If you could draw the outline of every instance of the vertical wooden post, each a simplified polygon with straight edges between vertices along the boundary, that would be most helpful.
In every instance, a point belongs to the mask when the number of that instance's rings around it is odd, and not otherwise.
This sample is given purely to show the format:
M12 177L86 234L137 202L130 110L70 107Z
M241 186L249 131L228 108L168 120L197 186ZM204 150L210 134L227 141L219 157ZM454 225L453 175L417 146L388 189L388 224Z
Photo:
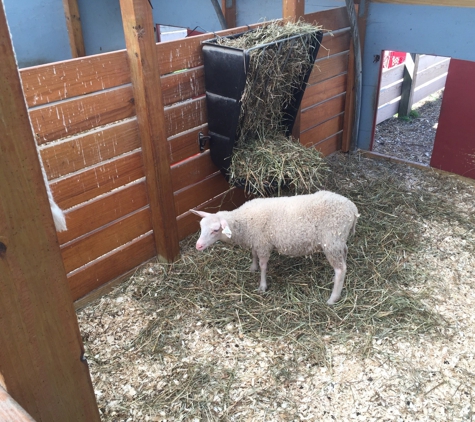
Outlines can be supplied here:
M305 0L282 0L282 17L284 21L288 21L295 22L305 15ZM292 136L296 139L300 138L301 109L299 108L298 112L297 112L292 132Z
M84 352L70 290L68 285L40 165L34 135L32 131L2 1L0 7L0 198L0 370L9 394L37 421L54 422L74 421L91 422L100 421L87 364L82 356Z
M347 81L345 100L345 104L344 121L342 139L341 151L346 152L355 147L356 139L352 139L355 114L355 102L356 98L355 88L356 90L355 81L355 62L354 43L351 43L350 46L348 62Z
M79 10L77 0L63 0L63 4L65 15L70 44L71 52L73 58L85 56L85 49L83 36Z
M169 152L166 129L166 125L154 31L152 11L148 0L120 0L127 53L130 65L135 104L142 146L144 164L148 194L152 217L152 222L158 258L165 262L171 262L179 257L179 245L175 206L171 180Z
M282 0L282 16L283 20L286 20L294 22L298 21L305 13L305 0Z
M236 27L236 1L238 0L222 0L221 3L221 7L227 24L227 28L232 28Z
M0 421L17 422L36 422L27 413L6 391L1 385L0 388Z
M404 70L403 81L401 88L401 97L398 110L398 117L408 116L411 110L413 103L413 99L419 63L419 55L413 54L407 54L404 66Z

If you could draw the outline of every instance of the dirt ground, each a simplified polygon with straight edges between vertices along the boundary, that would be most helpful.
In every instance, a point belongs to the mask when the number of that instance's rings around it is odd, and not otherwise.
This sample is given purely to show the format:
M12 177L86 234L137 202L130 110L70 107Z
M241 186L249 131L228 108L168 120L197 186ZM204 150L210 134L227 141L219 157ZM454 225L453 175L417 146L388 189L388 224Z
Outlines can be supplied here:
M249 252L219 244L204 253L194 250L195 235L182 242L182 258L171 266L150 262L116 290L77 312L100 412L104 421L475 421L475 184L454 177L354 155L337 154L328 161L334 178L329 187L353 199L362 214L354 237L349 240L348 274L342 300L332 308L325 303L331 288L331 270L323 258L273 258L269 264L270 291L258 296L256 275L246 270L250 263ZM409 122L391 121L379 126L376 151L393 154L424 163L431 147L414 134L416 122L421 135L433 130L432 104L420 109L420 117ZM398 146L402 139L411 139L403 149Z

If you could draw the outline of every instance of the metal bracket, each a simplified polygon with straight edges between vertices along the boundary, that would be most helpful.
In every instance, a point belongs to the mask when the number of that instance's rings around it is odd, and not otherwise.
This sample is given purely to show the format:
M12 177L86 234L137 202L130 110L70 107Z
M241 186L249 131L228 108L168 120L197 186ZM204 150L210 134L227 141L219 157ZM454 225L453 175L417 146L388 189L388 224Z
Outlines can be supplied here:
M205 151L205 148L206 142L210 141L210 136L206 136L201 132L199 132L198 138L200 153L201 153Z

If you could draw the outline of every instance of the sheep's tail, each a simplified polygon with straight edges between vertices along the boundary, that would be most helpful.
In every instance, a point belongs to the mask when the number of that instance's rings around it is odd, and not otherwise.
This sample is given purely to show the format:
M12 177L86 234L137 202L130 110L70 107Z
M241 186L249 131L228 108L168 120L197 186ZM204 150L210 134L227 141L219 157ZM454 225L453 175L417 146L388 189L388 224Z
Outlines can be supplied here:
M355 213L354 218L351 230L351 234L354 235L355 235L355 233L357 221L360 216L360 214L356 214Z

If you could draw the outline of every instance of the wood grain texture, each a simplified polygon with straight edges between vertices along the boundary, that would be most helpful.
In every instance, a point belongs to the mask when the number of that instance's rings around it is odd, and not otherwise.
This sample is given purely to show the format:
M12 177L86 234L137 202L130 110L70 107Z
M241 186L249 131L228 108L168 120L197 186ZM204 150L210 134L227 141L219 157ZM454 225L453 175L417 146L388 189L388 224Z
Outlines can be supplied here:
M321 152L323 156L327 156L341 149L341 145L343 132L342 131L314 145L313 148L314 148Z
M65 14L66 22L70 45L71 53L73 58L85 56L85 49L80 16L78 4L78 0L63 0L63 5Z
M161 77L162 92L164 105L166 106L200 96L205 95L204 72L204 67L200 65L200 67L168 75Z
M130 83L130 72L125 50L98 55L21 69L20 72L24 93L29 107L38 106L96 92Z
M0 388L0 420L7 422L35 422L31 417L5 390L1 385Z
M62 209L67 209L93 199L108 192L144 177L144 173L142 155L141 151L137 151L87 169L79 173L73 174L67 177L59 179L50 184L55 200Z
M129 118L135 115L135 103L133 91L131 86L125 86L78 98L32 109L30 112L31 123L39 145L68 136L74 135L104 125L124 119Z
M344 52L342 53L336 54L329 57L321 59L316 61L308 82L311 85L315 84L322 81L333 77L348 71L348 52Z
M207 116L206 101L205 96L177 104L173 106L165 108L165 121L168 138L206 123L207 123Z
M172 166L171 173L172 171L172 177L173 191L176 192L190 185L193 185L215 173L219 170L211 161L209 150L201 154L196 155L176 165Z
M68 273L95 260L100 257L144 234L152 230L150 210L148 207L144 207L110 224L72 241L62 247L61 251L65 268Z
M316 12L304 15L304 20L307 22L323 26L324 29L333 31L349 27L350 25L347 12L346 7L341 7L337 8L334 8L323 11Z
M305 12L305 0L282 0L282 16L284 21L288 21L295 22L299 20L303 16Z
M300 140L301 143L306 146L311 146L328 138L342 131L344 127L344 114L342 113L332 118L309 129L301 133Z
M346 92L347 82L347 74L341 74L317 84L307 86L301 105L302 110L303 110L343 93Z
M117 122L104 128L99 128L67 139L60 143L51 144L41 149L41 154L48 179L52 179L67 175L108 160L120 155L133 151L141 146L139 136L137 123L136 119Z
M316 59L319 59L340 53L349 50L350 45L351 41L351 34L349 28L345 28L331 33L327 32L323 35L322 44L319 49Z
M208 135L208 128L207 123L184 132L169 138L170 160L172 164L176 163L199 153L199 145L198 141L199 133L202 132L204 136ZM204 149L208 149L208 144L206 144Z
M148 0L120 0L121 12L129 62L136 110L143 155L143 160L147 186L153 231L159 260L167 262L172 262L178 257L180 252L172 186L170 168L169 151L160 77L160 67L157 57L152 10Z
M345 108L345 94L341 94L313 107L308 108L301 113L301 131L303 132L322 122L324 122L343 112ZM318 119L314 118L318 115Z
M60 422L68 421L87 422L100 422L99 415L86 361L82 359L84 351L56 235L34 138L31 128L3 5L0 5L0 171L0 293L0 373L11 397L37 421Z
M126 245L82 267L68 275L68 279L73 299L77 300L92 292L106 283L116 278L133 269L156 255L155 243L153 233L149 233L134 240Z

